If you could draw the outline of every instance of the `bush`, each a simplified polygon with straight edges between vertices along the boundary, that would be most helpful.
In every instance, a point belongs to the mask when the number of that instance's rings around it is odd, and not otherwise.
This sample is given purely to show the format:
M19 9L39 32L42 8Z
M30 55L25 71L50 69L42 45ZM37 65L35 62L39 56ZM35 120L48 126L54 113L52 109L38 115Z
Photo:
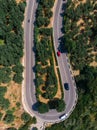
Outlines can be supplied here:
M32 123L35 124L37 123L36 117L33 117L32 119Z
M13 80L17 83L21 84L23 79L22 74L15 74L13 78Z
M1 120L3 113L0 112L0 120Z
M18 64L11 69L16 73L17 73L21 74L23 71L23 67L20 63Z
M21 118L24 122L28 122L31 118L30 115L24 112L21 116Z
M45 113L49 111L49 108L48 104L43 103L39 102L38 111L40 113Z
M52 28L41 28L39 31L40 34L46 36L51 36Z
M10 122L11 124L14 120L14 116L11 114L6 114L4 118L4 121L9 124Z
M8 108L10 104L9 100L2 97L1 99L0 97L0 107L3 109L8 109Z
M64 100L58 100L58 104L56 108L57 111L60 112L61 112L65 110L65 104Z
M7 88L7 87L0 86L0 97L4 96L5 92L6 94Z

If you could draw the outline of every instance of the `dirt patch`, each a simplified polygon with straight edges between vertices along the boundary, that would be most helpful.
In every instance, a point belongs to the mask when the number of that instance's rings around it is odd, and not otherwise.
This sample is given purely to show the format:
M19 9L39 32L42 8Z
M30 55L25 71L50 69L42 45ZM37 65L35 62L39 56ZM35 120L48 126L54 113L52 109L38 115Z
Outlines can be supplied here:
M73 76L78 76L80 73L80 71L78 70L73 70L72 72Z
M97 67L97 62L95 61L94 61L90 63L90 66Z
M20 102L21 98L21 85L19 85L15 83L12 81L11 81L7 88L7 92L5 96L5 98L9 99L11 106L10 104L10 108L11 108L15 107L16 103L16 102Z
M16 0L17 4L24 1L25 0Z
M41 96L43 95L39 95L39 100L44 103L47 104L49 100L50 99L46 99Z
M22 123L23 125L23 121L21 119L21 115L24 111L24 110L21 103L21 85L14 83L16 82L11 81L7 86L7 92L6 92L4 97L8 99L10 103L10 105L8 109L9 110L13 111L13 115L15 116L15 120L13 122L9 124L5 124L3 120L4 117L6 113L6 111L2 110L0 110L0 112L4 113L3 114L2 119L0 122L0 128L2 128L2 130L3 130L4 127L5 129L9 127L14 126L15 128L19 128ZM19 106L17 106L17 103L19 103Z
M73 8L76 8L81 2L82 4L86 3L86 0L72 0L72 1L75 5L75 7Z
M51 17L50 20L50 24L48 26L49 28L53 26L53 21L54 17ZM53 8L51 10L54 15L55 8L58 0L55 0L55 2Z

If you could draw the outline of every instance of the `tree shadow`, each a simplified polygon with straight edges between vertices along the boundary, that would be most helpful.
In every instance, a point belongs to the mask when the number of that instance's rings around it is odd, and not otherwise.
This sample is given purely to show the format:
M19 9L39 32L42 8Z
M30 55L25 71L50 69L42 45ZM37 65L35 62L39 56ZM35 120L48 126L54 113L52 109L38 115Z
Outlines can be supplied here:
M37 102L32 105L32 109L35 111L39 111L38 110L39 103Z
M65 47L65 39L63 35L62 37L61 37L58 39L59 43L58 50L62 53L67 53L67 51Z
M61 31L63 35L64 36L62 36L58 39L59 43L58 50L62 53L67 53L67 51L65 47L65 39L64 35L65 31L64 27L65 23L64 18L66 8L66 4L65 2L62 6L62 13L61 11L60 15L62 18L62 26Z

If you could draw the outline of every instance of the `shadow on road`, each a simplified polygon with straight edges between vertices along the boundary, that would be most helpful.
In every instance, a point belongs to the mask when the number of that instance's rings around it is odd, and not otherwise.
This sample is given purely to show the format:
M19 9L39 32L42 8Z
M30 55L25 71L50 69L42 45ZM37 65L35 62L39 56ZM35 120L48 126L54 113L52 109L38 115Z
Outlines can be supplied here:
M39 103L37 101L36 103L32 105L32 109L35 111L38 111L38 108L37 110Z
M61 32L63 35L63 36L58 39L59 43L59 45L58 50L62 53L67 53L65 46L65 36L64 38L65 28L64 30L65 23L64 18L66 6L65 2L62 6L62 13L61 11L60 15L62 18L62 25Z

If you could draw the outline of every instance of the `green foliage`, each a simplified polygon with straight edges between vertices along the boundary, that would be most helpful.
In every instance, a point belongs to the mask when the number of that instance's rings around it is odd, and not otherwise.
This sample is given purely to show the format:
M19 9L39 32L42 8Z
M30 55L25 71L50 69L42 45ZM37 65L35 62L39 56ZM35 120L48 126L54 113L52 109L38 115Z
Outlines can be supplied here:
M13 65L14 66L19 67L19 69L14 67L13 67L16 73L19 73L21 75L21 74L23 70L21 66L18 64L20 64L20 60L23 55L23 30L21 26L22 22L24 19L24 14L23 14L25 9L26 3L25 1L18 4L17 5L15 0L8 1L10 0L1 0L0 3L0 22L0 39L2 39L3 46L0 46L0 65L4 66L2 67L4 68L0 68L0 83L6 83L10 82L11 79L10 74L11 76L11 71L10 67ZM13 78L17 79L17 77L15 77L19 75L17 75ZM22 80L22 79L20 75L20 80ZM21 81L17 82L20 83L20 82Z
M13 111L12 110L8 110L7 109L6 114L13 114Z
M52 28L41 28L39 31L40 34L46 36L51 36Z
M11 114L6 114L4 118L4 121L9 124L10 122L11 124L14 120L14 116Z
M97 32L97 28L95 28L95 21L94 19L95 15L91 15L91 13L89 13L94 11L93 7L94 5L89 1L88 1L84 4L79 4L76 9L74 9L74 5L71 1L70 4L71 5L70 7L68 3L65 13L64 24L65 22L65 33L64 35L65 39L64 44L65 42L65 46L70 54L71 54L70 57L71 62L74 69L84 69L82 68L86 65L89 65L93 60L92 56L89 54L87 50L91 49L91 47L95 48L92 50L96 51L97 41L96 32ZM81 17L82 18L84 22L78 26L76 26L78 21ZM84 26L85 26L85 29L81 30L79 29ZM90 43L88 46L88 42L90 41ZM91 22L88 21L91 20Z
M38 123L37 122L35 115L32 119L32 123L34 124Z
M0 97L4 96L5 92L6 94L7 88L8 87L0 86L0 87Z
M0 107L3 109L7 109L8 108L10 104L9 100L4 98L4 96L7 90L7 87L1 86L0 87Z
M0 100L0 107L3 109L8 109L8 108L10 104L9 100L4 98L5 97L1 97Z
M18 6L20 10L20 11L24 13L26 5L26 2L19 2Z
M22 74L15 74L13 78L13 80L17 83L21 84L23 79Z
M64 111L65 107L65 103L64 100L60 99L54 99L52 100L51 100L48 102L50 110L51 109L55 109L59 112L60 112Z
M11 71L10 68L0 68L0 83L7 83L11 80L10 75Z
M56 94L57 90L58 89L56 76L54 70L54 65L52 55L52 42L51 38L52 32L52 28L46 27L48 26L50 22L50 18L51 18L53 14L51 10L54 4L54 0L50 0L44 1L46 0L40 0L39 3L38 8L36 12L36 24L34 32L35 41L36 57L36 67L35 65L36 77L36 95L37 99L39 99L39 94L43 94L42 95L44 98L53 99ZM48 104L45 104L39 103L39 107L38 109L40 113L44 113L48 111ZM40 89L40 85L44 85L45 91L45 93L42 93ZM46 74L46 80L43 79L44 74ZM50 61L50 66L48 66L48 61ZM44 107L45 105L45 109Z
M18 107L20 107L21 103L20 105L20 102L17 102L16 105Z
M40 102L39 101L38 112L41 113L45 113L49 111L49 107L48 104L47 104Z
M24 122L28 122L31 118L29 114L24 112L21 116L21 118Z
M4 45L4 40L0 39L0 45Z
M29 130L29 126L25 124L23 126L22 124L18 130Z
M97 37L97 23L96 25L97 20L94 20L97 15L96 13L92 14L89 12L93 12L95 7L97 6L97 4L91 3L91 1L89 0L84 4L79 4L76 8L75 10L74 5L74 3L70 0L68 0L67 4L66 2L66 7L64 19L65 26L65 35L64 33L65 41L65 46L67 49L70 55L70 60L73 67L73 69L79 69L80 73L79 76L77 76L75 77L78 91L78 101L74 111L73 112L70 117L63 122L56 124L55 124L50 127L46 128L46 130L95 130L97 129L97 125L96 121L97 117L97 73L97 67L90 67L90 63L92 60L91 55L88 54L91 53L91 47L93 51L97 51L97 43L96 45ZM81 17L84 21L85 28L86 29L81 32L79 28L80 28L80 24L79 26L75 26L78 24L76 24L77 22ZM90 39L90 42L88 46L88 43L88 39ZM88 21L90 18L91 22Z
M1 120L3 113L0 112L0 120Z
M23 67L20 63L18 64L11 69L16 73L21 74L23 71Z
M56 109L58 112L61 112L65 110L65 104L64 100L58 100L58 103Z

